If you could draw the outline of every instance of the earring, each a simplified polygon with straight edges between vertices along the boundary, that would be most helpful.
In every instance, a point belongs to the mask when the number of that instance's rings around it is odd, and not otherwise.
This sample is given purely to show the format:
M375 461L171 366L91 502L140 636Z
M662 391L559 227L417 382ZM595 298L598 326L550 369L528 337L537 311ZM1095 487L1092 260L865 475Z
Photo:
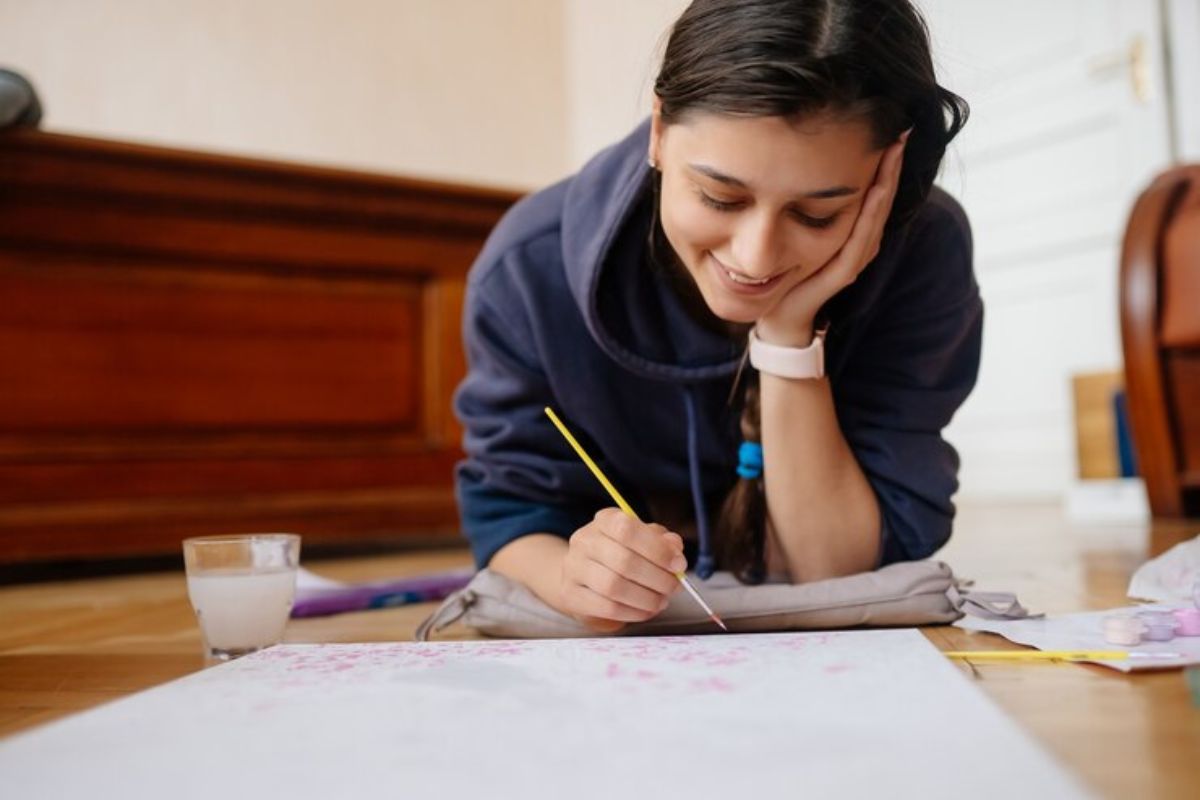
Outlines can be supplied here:
M653 170L657 170L657 163L653 156L648 156L647 161L648 166Z

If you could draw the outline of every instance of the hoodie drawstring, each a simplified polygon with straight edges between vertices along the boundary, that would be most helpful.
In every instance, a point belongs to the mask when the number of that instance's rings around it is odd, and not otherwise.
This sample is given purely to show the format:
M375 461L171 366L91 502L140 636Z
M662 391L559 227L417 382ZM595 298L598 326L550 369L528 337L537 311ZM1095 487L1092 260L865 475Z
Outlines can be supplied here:
M684 386L683 393L687 426L687 444L690 487L694 507L699 544L699 554L693 571L701 580L707 580L715 572L715 560L712 554L709 532L708 517L701 485L695 401L691 388Z

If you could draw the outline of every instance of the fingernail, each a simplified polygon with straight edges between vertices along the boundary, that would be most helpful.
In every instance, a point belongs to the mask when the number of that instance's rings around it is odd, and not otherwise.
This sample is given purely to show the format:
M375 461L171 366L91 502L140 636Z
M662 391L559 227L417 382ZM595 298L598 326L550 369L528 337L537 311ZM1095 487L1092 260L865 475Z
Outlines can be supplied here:
M903 132L900 137L900 142L906 142L913 131L914 127L910 127L910 128Z
M676 556L670 563L669 569L676 573L685 571L687 566L686 559L682 556Z

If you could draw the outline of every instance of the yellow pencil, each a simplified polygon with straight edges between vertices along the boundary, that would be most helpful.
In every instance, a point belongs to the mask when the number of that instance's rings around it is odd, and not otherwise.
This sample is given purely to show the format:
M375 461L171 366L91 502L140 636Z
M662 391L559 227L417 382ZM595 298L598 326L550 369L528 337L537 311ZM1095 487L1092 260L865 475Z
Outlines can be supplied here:
M1096 661L1147 658L1180 658L1183 654L1174 652L1152 652L1067 650L1059 651L1024 650L1001 650L999 651L948 651L943 653L946 657L958 659L1002 660L1018 661L1031 660Z
M641 521L636 513L620 494L566 427L551 408L545 406L544 411L571 446L584 462L624 513L637 520ZM702 598L683 572L679 572L674 575L715 623L727 632L729 630L723 622Z

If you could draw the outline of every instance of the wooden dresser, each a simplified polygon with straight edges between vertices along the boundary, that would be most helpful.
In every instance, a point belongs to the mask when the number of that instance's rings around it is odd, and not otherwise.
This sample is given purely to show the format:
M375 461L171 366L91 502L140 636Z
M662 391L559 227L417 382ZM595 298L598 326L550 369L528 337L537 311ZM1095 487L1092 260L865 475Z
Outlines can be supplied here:
M299 531L308 543L448 540L458 536L451 472L461 450L449 399L464 369L459 326L465 273L494 224L519 195L506 192L63 136L34 130L0 131L0 563L176 553L184 536L258 530Z

